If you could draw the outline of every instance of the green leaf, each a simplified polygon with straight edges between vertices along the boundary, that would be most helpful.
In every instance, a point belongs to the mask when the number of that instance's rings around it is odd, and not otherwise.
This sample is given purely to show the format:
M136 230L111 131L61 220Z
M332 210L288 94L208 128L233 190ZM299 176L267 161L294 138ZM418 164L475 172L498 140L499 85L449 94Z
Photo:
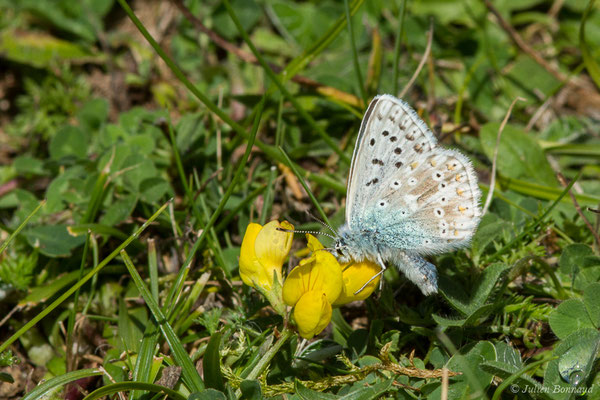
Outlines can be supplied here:
M529 393L536 393L537 398L547 399L549 400L554 398L547 393L552 391L545 388L537 381L528 375L522 374L512 382L510 391L512 394L515 389ZM520 368L514 366L500 361L486 361L481 363L481 369L486 372L494 375L504 380L519 372Z
M327 29L334 21L337 16L343 13L343 9L340 8L326 7L312 3L303 3L297 4L278 0L269 2L269 8L274 19L284 32L283 35L289 43L296 44L295 48L303 49L308 47L321 37Z
M451 371L457 371L462 373L462 375L451 378L449 389L448 398L453 399L462 398L468 392L472 398L483 398L486 389L490 384L493 378L493 375L480 369L481 362L490 361L495 361L497 357L495 348L489 341L481 341L473 345L466 346L451 357L447 364L447 368ZM441 387L438 386L429 397L440 398Z
M245 380L240 383L240 388L242 395L239 399L246 400L259 400L263 399L260 383L256 380Z
M473 310L465 321L464 326L478 326L482 320L486 319L494 310L495 306L494 304L485 304Z
M104 209L104 214L100 218L100 225L114 226L122 222L128 218L134 210L137 203L137 195L133 194L129 194L121 197L114 202L108 208Z
M132 193L137 193L140 189L141 184L144 180L156 177L158 173L154 164L151 160L139 153L135 153L128 156L124 161L122 167L123 171L123 179L126 185L126 188Z
M596 282L591 284L587 286L584 293L583 300L589 316L593 324L596 328L600 328L600 283Z
M578 385L586 379L590 372L598 351L600 343L600 333L591 334L591 330L589 335L584 331L573 333L575 344L563 353L558 362L558 370L560 375L566 382L574 385Z
M58 131L52 138L49 145L49 152L52 159L57 160L67 157L73 157L77 159L83 159L87 157L88 138L84 132L78 127L67 125Z
M163 198L167 193L171 191L171 187L169 183L161 177L152 177L142 181L139 188L140 192L140 198L145 201L149 203L153 203L157 202Z
M505 232L509 232L512 226L510 222L502 220L497 217L493 214L486 214L483 218L471 242L471 247L473 254L473 262L476 266L481 256L489 245L496 240L500 241L505 233Z
M506 177L521 179L553 187L558 186L553 171L536 139L531 134L513 125L507 124L504 128L498 148L497 166L498 172ZM486 124L481 128L480 135L481 144L486 155L491 162L493 159L494 153L496 146L498 132L500 124L495 122Z
M220 392L224 391L224 380L221 371L220 354L221 332L217 332L212 335L206 348L203 360L204 380L207 387L219 390Z
M553 354L560 358L549 361L544 376L544 385L548 387L555 387L557 391L564 393L574 386L571 382L575 379L584 381L589 375L594 364L600 340L600 333L595 329L586 328L575 332L563 339L555 348ZM586 383L580 381L580 386L587 387ZM570 396L566 395L559 398L570 398Z
M364 385L355 384L352 390L342 396L338 397L341 400L372 400L379 399L387 392L391 390L394 380L393 378L385 381L380 382L370 385Z
M473 19L473 16L478 15L484 11L482 2L472 0L456 2L452 2L444 0L429 0L427 1L419 1L411 4L410 11L416 16L423 17L433 15L436 17L436 22L443 26L455 23L468 26L472 26L476 23Z
M582 269L588 265L589 257L594 256L593 250L587 245L575 243L577 244L572 244L565 247L560 257L559 264L561 272L572 275L578 273Z
M496 342L495 345L497 357L497 361L517 368L518 369L522 369L523 365L519 351L514 348L509 344L505 342Z
M494 263L484 269L474 283L471 289L472 291L470 296L465 292L463 288L454 281L444 276L440 276L439 284L440 288L440 293L453 307L464 315L469 316L482 308L490 295L498 280L505 271L509 269L509 266L503 263Z
M575 332L581 329L588 328L595 328L583 302L577 299L568 299L563 302L549 315L548 320L552 331L561 339L563 339Z
M109 106L107 100L103 98L96 98L88 101L78 110L77 117L81 127L89 132L97 131L108 118L108 110Z
M32 248L38 248L41 253L50 257L66 257L70 255L72 250L82 245L85 241L85 236L79 236L75 237L69 234L67 225L46 225L32 228L23 232Z
M508 270L510 266L503 263L495 263L486 267L482 272L473 287L469 309L474 310L475 307L481 307L488 299L497 282L504 272Z
M519 54L512 64L510 70L506 76L510 78L508 82L516 84L514 88L520 96L524 97L528 100L537 101L538 99L535 93L540 92L546 95L552 95L560 83L556 78L529 56L524 54Z
M29 156L24 155L16 157L13 161L13 166L18 174L27 176L28 175L47 175L48 171L45 170L43 161Z
M263 13L261 7L253 0L232 0L232 5L240 17L241 24L247 32L259 21ZM213 16L213 21L215 29L219 34L228 39L234 39L236 36L236 27L222 5Z
M20 63L38 68L48 68L57 63L91 61L101 61L101 58L93 55L78 45L71 42L59 39L43 33L23 32L18 32L6 29L0 35L0 54L5 58L15 62Z
M12 384L14 381L13 377L8 373L4 372L0 372L0 382L4 382Z

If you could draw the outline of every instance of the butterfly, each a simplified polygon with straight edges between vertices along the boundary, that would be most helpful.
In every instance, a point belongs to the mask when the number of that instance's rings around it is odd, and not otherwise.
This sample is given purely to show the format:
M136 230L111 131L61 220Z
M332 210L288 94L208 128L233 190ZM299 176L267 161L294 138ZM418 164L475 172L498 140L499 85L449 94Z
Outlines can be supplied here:
M458 151L441 147L432 132L407 103L391 95L379 95L372 100L362 120L353 155L347 187L345 222L339 230L333 248L339 260L343 262L371 260L381 266L381 271L369 280L363 287L385 271L387 262L393 264L426 295L437 293L437 268L422 256L446 252L467 246L481 219L480 196L476 175L469 159Z

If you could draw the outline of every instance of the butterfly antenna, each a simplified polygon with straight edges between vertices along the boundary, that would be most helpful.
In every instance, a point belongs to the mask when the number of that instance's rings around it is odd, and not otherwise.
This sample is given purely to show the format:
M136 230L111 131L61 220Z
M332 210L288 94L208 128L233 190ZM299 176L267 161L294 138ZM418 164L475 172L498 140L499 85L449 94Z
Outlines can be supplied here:
M316 231L300 230L293 230L282 228L275 228L279 231L291 233L311 234L316 235L323 235L328 237L334 240L337 238L325 232Z
M322 220L317 217L310 212L311 211L305 210L306 214L314 220L318 222L323 226L326 228L327 228L333 233L336 235L338 235L338 233L329 225Z

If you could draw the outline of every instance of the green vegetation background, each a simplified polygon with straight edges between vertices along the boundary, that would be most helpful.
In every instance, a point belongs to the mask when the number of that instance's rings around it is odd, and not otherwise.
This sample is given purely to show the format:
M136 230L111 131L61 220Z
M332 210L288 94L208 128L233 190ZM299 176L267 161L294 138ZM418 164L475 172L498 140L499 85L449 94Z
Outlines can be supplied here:
M591 1L445 1L441 0L351 1L136 1L0 0L0 244L0 377L1 398L98 398L124 392L130 399L173 398L258 398L278 395L296 399L445 398L597 398L600 331L600 267L597 211L600 203L600 66L600 13ZM285 218L301 229L321 229L303 213L321 208L336 226L343 222L345 183L356 131L368 100L377 93L401 94L432 128L443 144L463 150L474 162L486 198L492 176L497 176L494 196L469 249L432 258L440 272L440 295L425 298L397 272L389 268L382 291L365 302L336 310L330 328L310 343L281 334L282 321L253 290L241 285L236 264L246 224ZM519 97L499 141L498 132L512 102ZM314 205L301 187L305 180L317 198ZM461 374L443 378L442 367ZM296 238L294 250L302 249L302 238Z

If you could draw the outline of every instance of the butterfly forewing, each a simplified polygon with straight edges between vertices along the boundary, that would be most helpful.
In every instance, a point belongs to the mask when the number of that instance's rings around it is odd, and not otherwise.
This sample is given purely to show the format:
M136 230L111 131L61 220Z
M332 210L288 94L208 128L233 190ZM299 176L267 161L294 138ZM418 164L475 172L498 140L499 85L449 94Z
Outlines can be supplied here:
M374 98L362 122L353 157L348 187L346 220L351 230L376 230L384 245L403 250L413 250L420 253L435 253L461 246L470 239L478 223L480 216L479 200L480 194L474 172L468 159L458 152L438 146L436 138L410 106L392 96L385 95Z

